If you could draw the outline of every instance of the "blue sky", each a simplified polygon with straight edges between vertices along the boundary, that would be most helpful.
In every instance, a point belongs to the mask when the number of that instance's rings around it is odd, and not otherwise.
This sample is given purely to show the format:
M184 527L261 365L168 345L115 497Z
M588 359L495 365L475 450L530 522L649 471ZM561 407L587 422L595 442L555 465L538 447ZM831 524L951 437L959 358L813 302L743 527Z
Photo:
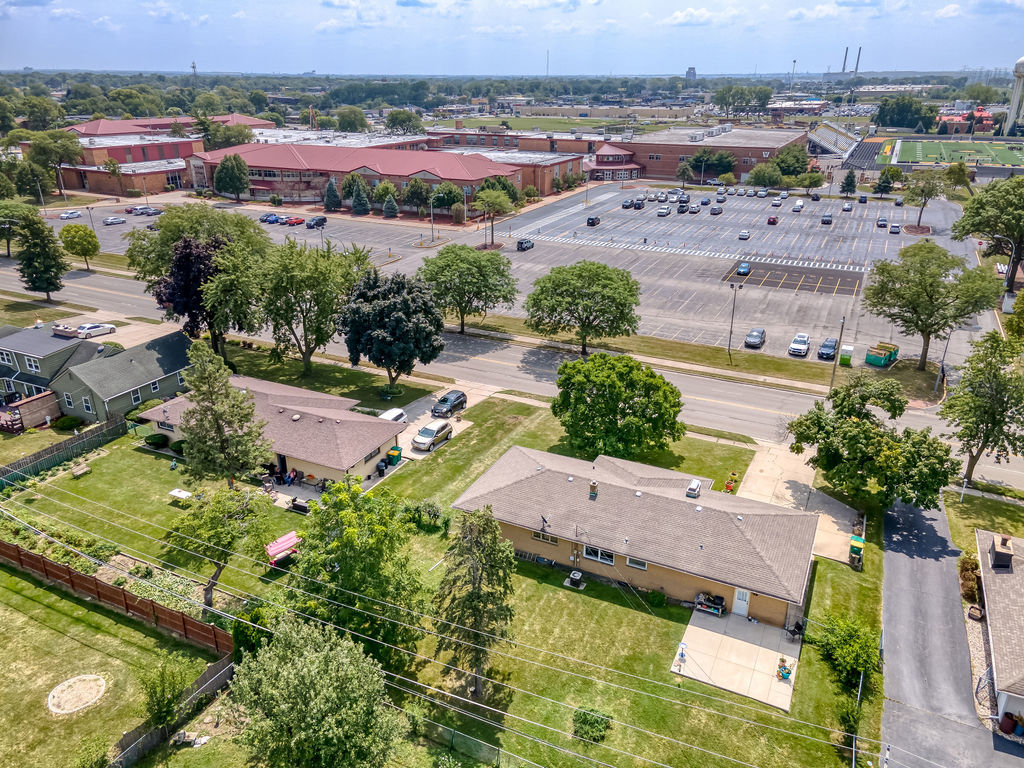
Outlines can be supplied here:
M546 50L550 50L550 74L681 74L691 65L701 72L788 72L795 57L798 71L839 70L845 45L851 46L850 69L859 44L864 47L860 69L950 69L1011 66L1024 52L1024 0L729 0L410 0L248 0L0 0L0 68L39 68L185 70L194 58L201 71L468 74L544 75Z

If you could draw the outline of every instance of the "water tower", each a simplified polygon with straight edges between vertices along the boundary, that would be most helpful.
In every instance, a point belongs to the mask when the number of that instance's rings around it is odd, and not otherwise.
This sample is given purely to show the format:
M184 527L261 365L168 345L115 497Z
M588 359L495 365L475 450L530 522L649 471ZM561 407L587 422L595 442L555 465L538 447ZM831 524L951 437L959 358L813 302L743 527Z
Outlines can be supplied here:
M1014 76L1014 82L1009 111L1007 118L1007 124L1003 135L1009 135L1018 122L1024 122L1021 119L1022 97L1024 94L1024 56L1016 61L1013 72Z

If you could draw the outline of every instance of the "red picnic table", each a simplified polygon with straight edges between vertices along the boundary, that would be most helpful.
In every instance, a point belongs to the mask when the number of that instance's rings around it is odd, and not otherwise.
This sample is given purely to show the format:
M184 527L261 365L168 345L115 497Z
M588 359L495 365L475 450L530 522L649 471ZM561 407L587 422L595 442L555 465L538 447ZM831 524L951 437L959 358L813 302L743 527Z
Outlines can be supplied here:
M278 561L282 560L292 554L297 553L297 545L301 542L301 538L297 536L297 531L291 531L266 546L266 550L269 560L270 565L276 565Z

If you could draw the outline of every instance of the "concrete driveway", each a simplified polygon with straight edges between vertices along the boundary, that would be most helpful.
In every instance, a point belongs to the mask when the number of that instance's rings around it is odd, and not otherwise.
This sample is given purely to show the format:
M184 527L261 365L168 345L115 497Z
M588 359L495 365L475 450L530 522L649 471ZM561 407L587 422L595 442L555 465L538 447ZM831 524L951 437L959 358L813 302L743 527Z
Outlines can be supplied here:
M987 731L979 723L972 703L973 681L956 571L956 559L960 553L952 544L944 511L924 511L905 504L896 504L885 516L885 535L883 608L885 691L883 718L883 740L897 745L891 756L912 768L939 765L949 768L988 766L1021 768L1024 750ZM926 759L911 757L909 752Z
M420 451L412 447L412 439L420 429L435 419L430 413L430 409L442 395L455 388L467 393L467 409L477 404L498 391L498 387L462 382L458 382L411 403L404 407L409 419L407 426L399 436L398 443L401 447L403 457L415 460L428 456L429 452ZM457 416L449 419L453 429L453 438L472 425L470 421Z

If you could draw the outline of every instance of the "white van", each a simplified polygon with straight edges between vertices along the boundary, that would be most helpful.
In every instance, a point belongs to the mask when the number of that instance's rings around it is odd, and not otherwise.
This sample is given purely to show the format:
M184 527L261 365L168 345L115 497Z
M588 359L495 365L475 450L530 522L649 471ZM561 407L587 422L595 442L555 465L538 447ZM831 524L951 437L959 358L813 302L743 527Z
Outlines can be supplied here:
M686 491L686 496L692 498L698 498L701 492L702 484L701 479L694 478L691 481Z
M392 408L380 414L378 418L394 422L405 423L408 421L408 417L405 411L400 408Z

